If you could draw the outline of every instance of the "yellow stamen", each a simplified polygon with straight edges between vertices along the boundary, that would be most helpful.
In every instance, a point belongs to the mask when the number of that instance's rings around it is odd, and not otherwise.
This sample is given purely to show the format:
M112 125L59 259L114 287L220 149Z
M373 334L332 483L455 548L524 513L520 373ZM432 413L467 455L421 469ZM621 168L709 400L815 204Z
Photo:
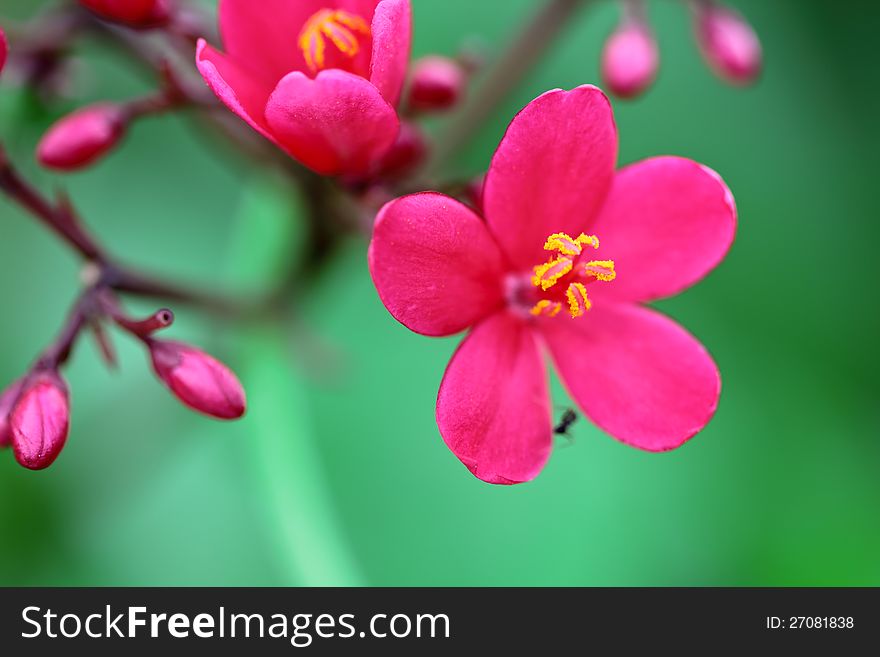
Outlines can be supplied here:
M598 238L594 235L589 236L581 233L576 241L580 244L584 246L590 246L595 249L599 249L599 242Z
M582 233L577 238L573 238L566 233L560 232L549 236L543 248L549 251L556 251L563 255L572 256L580 255L584 246L591 246L595 249L599 247L599 242L596 236L588 236Z
M557 283L557 281L571 271L574 262L571 259L564 256L560 256L534 268L535 273L532 279L533 284L540 287L545 291Z
M590 310L592 304L587 295L585 286L582 283L576 282L570 284L566 292L566 296L569 302L569 311L572 318L576 318L582 315L586 312Z
M531 314L535 316L546 315L552 318L556 316L561 311L561 304L558 302L553 302L543 299L536 303L534 307L530 311Z
M594 277L598 280L607 282L612 281L616 278L615 264L613 260L595 260L587 263L584 267L585 273Z
M329 39L341 53L351 58L355 57L361 48L356 32L369 37L371 33L369 24L360 16L341 10L323 9L314 14L305 24L298 38L298 45L302 52L306 63L310 70L314 73L324 68L326 61L326 44L325 37Z

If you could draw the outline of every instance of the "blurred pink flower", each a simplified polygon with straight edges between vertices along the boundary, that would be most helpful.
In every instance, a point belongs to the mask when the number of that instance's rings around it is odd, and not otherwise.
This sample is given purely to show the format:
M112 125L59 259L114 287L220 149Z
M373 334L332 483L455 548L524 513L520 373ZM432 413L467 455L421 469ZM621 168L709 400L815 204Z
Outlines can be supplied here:
M9 417L12 444L16 460L24 467L34 470L44 469L53 463L63 448L67 438L69 429L69 405L67 385L57 372L50 370L42 370L28 376L23 383Z
M400 126L396 110L407 69L411 37L411 9L409 0L227 0L221 0L218 13L225 55L200 40L196 56L198 69L215 94L251 127L311 169L324 175L365 175L394 142Z
M246 407L245 393L236 376L224 365L212 357L197 349L186 344L150 339L148 343L155 372L176 397L187 406L201 413L221 419L237 419L244 414Z
M622 98L632 98L642 93L650 86L657 74L659 57L656 42L649 28L645 24L630 20L622 23L606 41L602 56L602 76L605 84L611 93Z
M542 346L547 348L573 399L596 424L620 441L648 451L677 448L704 427L714 413L721 388L718 370L704 346L675 322L641 304L676 294L697 282L723 259L735 235L736 213L732 195L718 175L698 163L675 157L655 157L615 171L617 134L608 98L594 86L583 86L570 91L552 90L534 100L513 120L495 154L484 184L482 217L458 201L438 193L416 194L391 201L379 213L369 253L370 269L380 297L391 314L412 331L431 336L447 336L472 327L446 369L437 400L437 422L446 444L476 477L491 483L510 484L532 480L544 467L552 447L552 422ZM592 259L601 242L602 259Z
M37 159L42 165L53 169L69 171L85 167L93 163L115 147L124 134L126 127L126 118L123 111L116 105L108 103L100 103L79 109L61 118L47 130L37 147Z
M160 23L166 19L168 15L166 0L80 0L80 3L103 18L135 26L145 26Z
M734 84L747 84L754 81L760 73L762 66L762 51L760 42L751 25L735 11L723 6L708 2L696 5L695 26L697 40L704 57L717 75Z

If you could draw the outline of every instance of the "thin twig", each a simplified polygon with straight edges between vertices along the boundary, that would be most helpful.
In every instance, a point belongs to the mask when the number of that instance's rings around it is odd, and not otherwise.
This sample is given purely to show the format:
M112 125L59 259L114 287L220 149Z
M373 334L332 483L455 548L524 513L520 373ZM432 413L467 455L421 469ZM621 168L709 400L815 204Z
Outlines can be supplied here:
M479 89L469 100L437 141L437 147L425 170L432 175L442 169L459 150L470 141L474 134L485 121L537 62L542 53L548 48L575 12L590 0L547 0L544 6L528 23L493 66Z

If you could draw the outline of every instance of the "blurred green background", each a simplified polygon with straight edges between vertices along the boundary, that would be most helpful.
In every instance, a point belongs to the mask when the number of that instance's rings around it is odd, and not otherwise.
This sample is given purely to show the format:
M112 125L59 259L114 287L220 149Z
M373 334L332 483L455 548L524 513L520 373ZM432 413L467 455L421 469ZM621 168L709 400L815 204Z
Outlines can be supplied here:
M729 88L712 77L697 54L683 2L653 1L650 12L662 47L662 73L652 92L635 103L614 102L621 139L621 163L666 153L691 157L719 170L735 193L740 215L738 240L724 264L698 287L658 305L697 335L716 357L725 385L717 417L704 432L677 452L655 455L624 447L582 420L574 427L575 445L558 449L537 481L517 487L491 487L473 478L445 447L434 424L434 395L457 339L431 340L410 333L387 314L370 284L363 242L350 243L307 295L297 331L269 326L231 327L181 307L172 335L199 344L234 365L248 388L251 412L240 424L215 423L187 412L149 375L140 349L120 335L122 369L107 374L89 340L83 340L67 373L73 400L72 434L62 456L47 472L20 469L8 451L0 453L0 585L264 585L317 584L434 585L880 585L880 450L877 173L879 107L876 40L880 7L871 2L734 0L762 36L767 68L760 85L746 90ZM84 44L79 52L77 98L47 115L9 83L0 83L0 134L15 158L46 189L67 186L85 218L115 254L152 271L219 289L253 289L272 275L258 268L273 237L290 219L289 191L250 163L216 147L185 117L152 118L135 126L125 147L88 172L62 178L38 171L31 154L40 134L58 114L88 100L129 97L150 88L115 52ZM3 314L0 323L0 382L12 381L53 337L77 289L77 260L41 227L0 198L0 268ZM467 173L483 170L515 110L548 88L596 82L600 45L616 20L617 6L603 0L581 13L457 163ZM415 54L453 52L471 35L498 49L537 4L534 0L415 0ZM45 3L3 0L2 15L24 17Z

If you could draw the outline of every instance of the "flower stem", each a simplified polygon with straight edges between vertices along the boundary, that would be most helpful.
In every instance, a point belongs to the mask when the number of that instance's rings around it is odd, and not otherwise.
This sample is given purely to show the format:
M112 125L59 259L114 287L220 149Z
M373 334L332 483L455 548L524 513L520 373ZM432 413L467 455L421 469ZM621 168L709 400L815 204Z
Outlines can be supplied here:
M590 0L547 0L544 5L512 42L491 69L482 85L453 120L446 131L437 141L437 147L433 157L427 166L428 173L433 173L443 168L472 137L477 130L530 70L577 10Z
M250 449L256 482L261 492L261 510L278 559L283 585L328 586L355 586L363 583L363 576L345 539L328 486L324 469L308 417L308 406L300 376L291 362L287 332L281 322L270 322L255 330L245 338L241 372L251 398L255 400L248 412L248 422L251 428Z

